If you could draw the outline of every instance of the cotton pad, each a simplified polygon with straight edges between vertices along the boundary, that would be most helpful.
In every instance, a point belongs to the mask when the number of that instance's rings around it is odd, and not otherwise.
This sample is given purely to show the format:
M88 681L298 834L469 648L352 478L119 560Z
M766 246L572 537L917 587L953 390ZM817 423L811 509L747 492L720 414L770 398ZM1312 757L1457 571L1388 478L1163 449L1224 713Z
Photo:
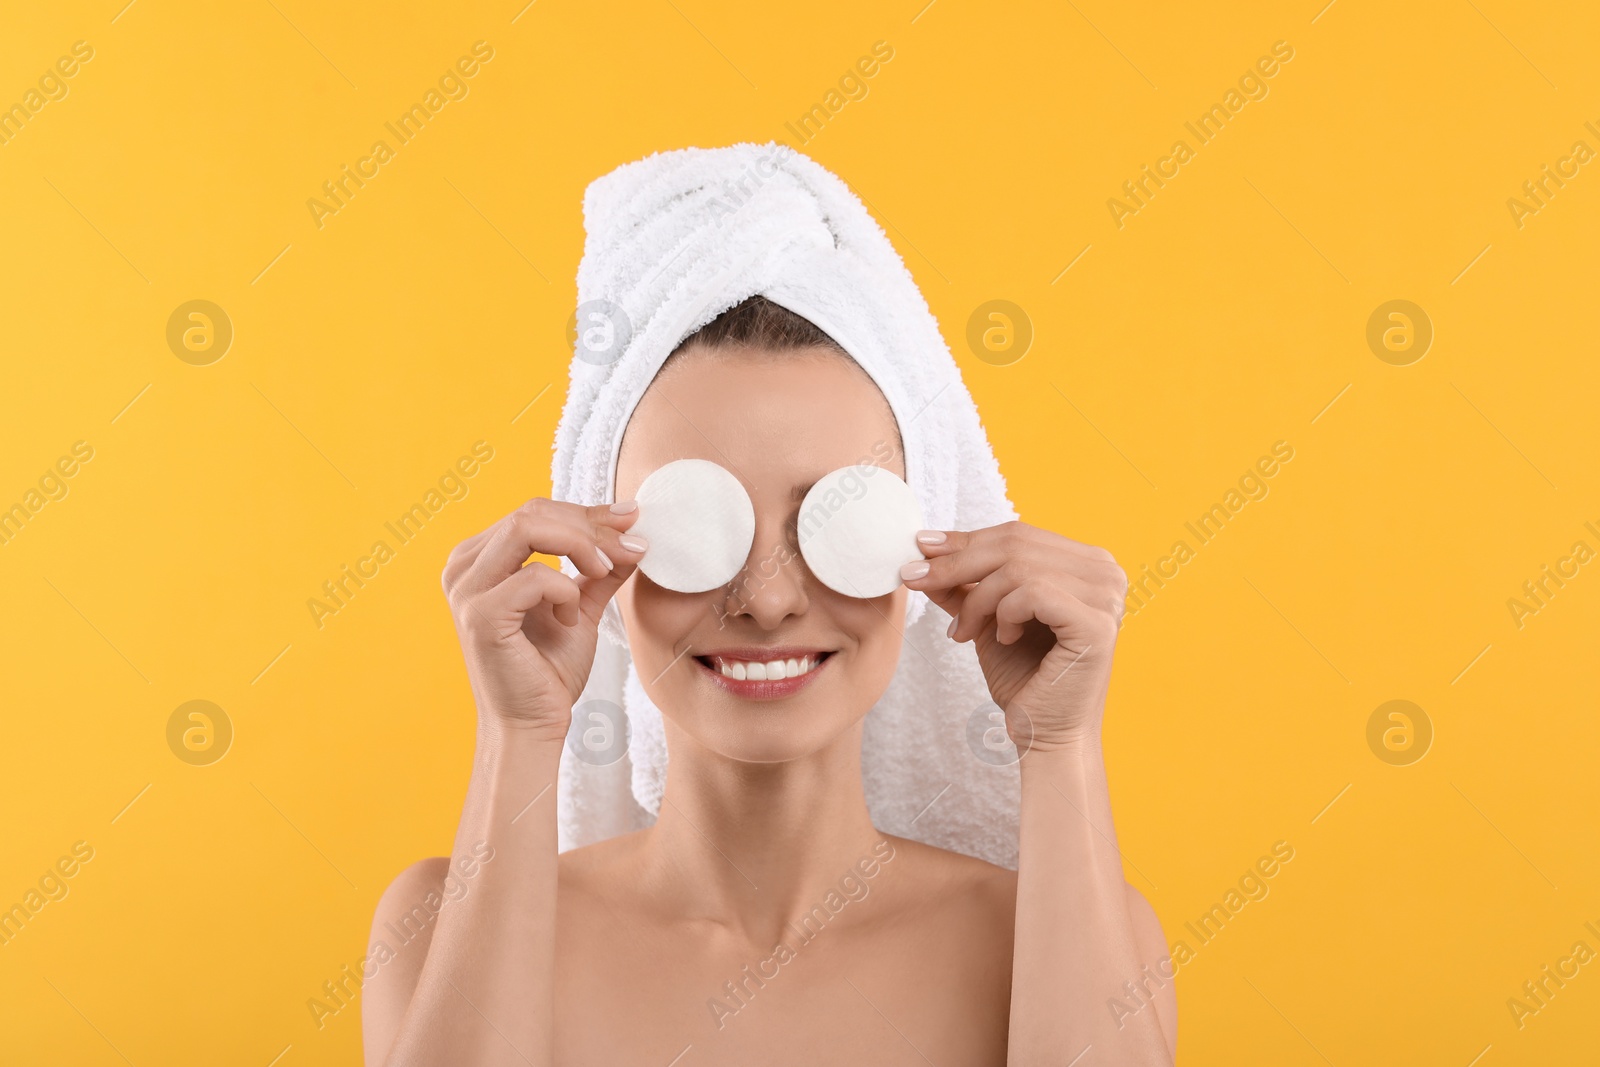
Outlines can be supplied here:
M711 461L684 458L665 464L646 477L635 495L640 515L628 532L645 538L650 545L638 566L655 583L671 590L688 593L704 592L730 583L744 567L753 543L755 528L754 508L748 494L735 475Z
M886 595L901 585L899 570L906 563L924 558L914 537L923 526L922 511L910 486L891 471L871 464L841 468L821 478L806 494L798 519L800 551L814 576L828 588L851 597L868 598Z

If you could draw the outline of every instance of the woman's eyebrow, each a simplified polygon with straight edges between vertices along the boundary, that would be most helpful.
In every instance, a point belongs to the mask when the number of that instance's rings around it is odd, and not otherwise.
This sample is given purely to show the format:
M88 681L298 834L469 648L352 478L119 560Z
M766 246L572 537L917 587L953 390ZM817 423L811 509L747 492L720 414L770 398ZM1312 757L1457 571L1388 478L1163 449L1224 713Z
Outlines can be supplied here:
M815 483L815 482L808 484L798 484L792 487L790 497L792 501L798 503L802 502L807 494Z

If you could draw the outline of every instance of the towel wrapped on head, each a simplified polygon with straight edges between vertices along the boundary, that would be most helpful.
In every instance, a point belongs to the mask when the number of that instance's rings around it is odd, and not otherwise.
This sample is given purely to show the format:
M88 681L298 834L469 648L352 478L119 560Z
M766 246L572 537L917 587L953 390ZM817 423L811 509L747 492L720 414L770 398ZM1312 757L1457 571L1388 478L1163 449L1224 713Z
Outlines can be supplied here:
M578 273L577 341L552 464L553 498L588 506L613 502L617 456L630 416L666 358L690 335L751 296L760 295L809 320L840 344L878 385L894 414L903 443L906 476L930 529L973 530L1016 518L978 413L927 303L887 236L844 182L814 161L782 144L664 151L620 167L590 183L584 199L585 249ZM958 645L945 636L947 617L914 590L907 596L902 656L895 677L864 723L862 770L869 813L878 829L1015 868L1018 854L1019 780L1013 757L996 756L990 697L971 643ZM606 610L594 668L574 716L574 733L591 727L580 712L592 700L623 709L628 736L626 755L609 762L563 758L556 797L562 850L649 825L661 803L667 757L661 714L642 689L614 603Z

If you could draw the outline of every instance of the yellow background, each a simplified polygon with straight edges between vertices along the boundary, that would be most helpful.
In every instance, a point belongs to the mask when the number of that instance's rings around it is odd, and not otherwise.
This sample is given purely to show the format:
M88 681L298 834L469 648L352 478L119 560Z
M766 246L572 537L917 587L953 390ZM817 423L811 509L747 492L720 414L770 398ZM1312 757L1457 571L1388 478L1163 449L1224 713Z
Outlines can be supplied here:
M305 1001L363 953L374 900L402 866L448 849L468 771L474 713L437 576L451 545L548 487L549 448L562 397L585 184L616 166L662 148L777 139L801 147L863 194L921 284L970 383L1025 519L1113 550L1135 578L1279 439L1296 458L1124 628L1107 727L1116 814L1130 873L1175 939L1279 839L1296 855L1179 977L1182 1064L1571 1064L1595 1062L1600 963L1591 963L1519 1031L1505 1003L1600 924L1595 828L1600 565L1591 563L1519 630L1505 603L1600 522L1594 321L1600 163L1591 163L1519 230L1505 202L1600 124L1594 9L1577 3L1289 4L810 4L781 10L702 0L589 5L557 1L343 7L292 0L213 3L6 4L0 104L19 99L80 38L96 54L0 153L4 383L0 419L0 506L10 506L78 439L95 455L0 553L4 648L0 906L9 907L78 839L96 855L0 954L0 1056L6 1063L311 1065L359 1060L357 1009L315 1027ZM317 629L305 604L481 438L496 457L348 606ZM1253 101L1121 230L1105 204L1280 39L1296 51ZM495 58L321 230L305 204L480 39ZM964 341L972 310L994 298L1021 305L1037 332L1030 352L1009 367L980 362ZM191 698L217 702L237 733L220 763L189 767L166 747L167 717ZM1391 367L1366 347L1367 316L1392 298L1417 302L1437 334L1419 363ZM1367 717L1391 698L1417 702L1436 734L1420 763L1386 766L1366 746ZM224 307L236 337L219 363L191 367L166 346L168 315L193 298ZM787 128L881 39L895 57L805 146Z

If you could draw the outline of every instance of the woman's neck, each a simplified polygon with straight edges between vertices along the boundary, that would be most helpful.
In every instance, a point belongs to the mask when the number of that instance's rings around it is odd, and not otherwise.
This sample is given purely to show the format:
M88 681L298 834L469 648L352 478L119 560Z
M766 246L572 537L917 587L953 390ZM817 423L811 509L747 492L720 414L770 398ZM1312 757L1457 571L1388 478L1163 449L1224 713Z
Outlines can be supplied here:
M659 816L643 847L646 876L667 907L678 914L728 925L759 943L767 943L789 922L810 912L883 837L870 823L860 772L861 727L857 725L830 745L799 760L773 764L738 763L710 751L669 723L665 723L671 756Z

